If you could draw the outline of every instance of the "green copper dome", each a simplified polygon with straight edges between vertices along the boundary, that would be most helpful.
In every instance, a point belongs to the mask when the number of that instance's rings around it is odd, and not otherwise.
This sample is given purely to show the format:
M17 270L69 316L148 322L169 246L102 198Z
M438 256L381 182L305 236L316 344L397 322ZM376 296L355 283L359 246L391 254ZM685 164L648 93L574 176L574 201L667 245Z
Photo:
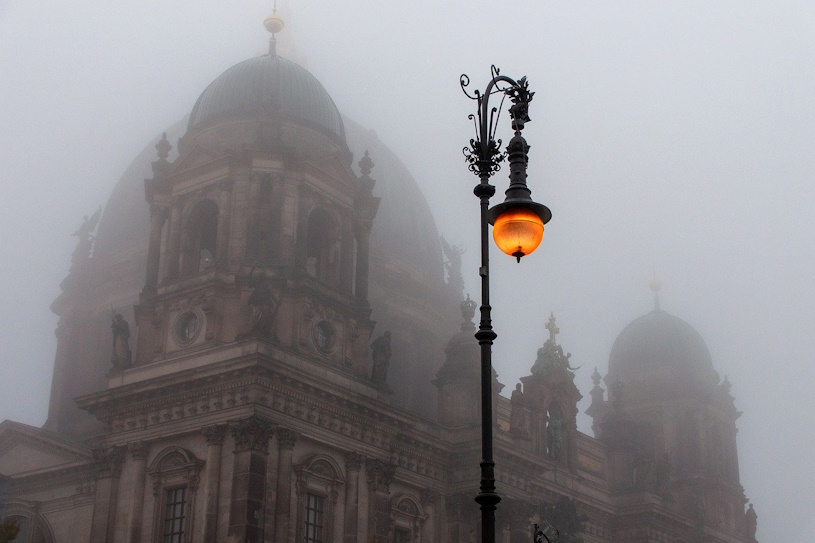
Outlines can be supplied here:
M261 117L278 116L320 127L344 140L345 134L341 116L335 104L320 82L309 72L297 64L281 57L267 54L244 61L229 68L209 85L199 97L190 116L188 131L226 115Z

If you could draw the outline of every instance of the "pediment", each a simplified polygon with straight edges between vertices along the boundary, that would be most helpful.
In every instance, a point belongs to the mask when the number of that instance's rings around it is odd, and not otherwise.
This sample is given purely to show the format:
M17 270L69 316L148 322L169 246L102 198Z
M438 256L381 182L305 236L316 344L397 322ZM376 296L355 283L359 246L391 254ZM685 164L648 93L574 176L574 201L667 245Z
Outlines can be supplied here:
M13 477L22 476L72 465L88 461L92 458L90 451L50 433L34 427L7 420L0 424L0 474Z

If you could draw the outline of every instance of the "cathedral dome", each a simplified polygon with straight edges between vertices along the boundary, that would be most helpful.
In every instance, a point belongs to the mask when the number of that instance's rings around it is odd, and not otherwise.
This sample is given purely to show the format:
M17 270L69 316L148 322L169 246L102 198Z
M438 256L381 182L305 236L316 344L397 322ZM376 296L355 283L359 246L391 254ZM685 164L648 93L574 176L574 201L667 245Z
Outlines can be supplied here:
M418 184L398 157L370 130L342 117L322 85L305 69L283 58L267 55L238 63L213 81L200 96L189 117L166 128L167 141L178 142L167 158L172 162L193 149L197 141L207 150L227 153L246 148L267 149L274 153L291 153L300 160L310 161L316 147L324 147L345 160L358 175L357 160L368 151L373 162L374 196L382 199L371 231L369 301L378 336L391 329L394 350L387 381L405 385L393 388L396 402L430 418L435 408L435 391L429 381L443 363L444 344L455 328L456 305L462 295L458 283L445 281L445 264L433 216ZM135 158L115 187L103 211L95 235L92 256L73 270L65 285L85 284L90 314L82 334L89 351L66 363L69 373L93 378L63 379L53 392L48 427L90 436L92 417L76 409L71 398L102 388L109 362L110 313L116 311L132 322L132 308L144 286L151 215L145 197L144 180L153 177L152 164L156 157L157 138ZM282 148L257 144L256 134L267 127L274 132L279 126ZM73 297L63 294L53 308L60 316L72 313L67 304ZM452 278L459 270L450 270Z
M658 308L634 320L621 332L613 344L609 358L609 371L605 381L612 383L619 381L626 383L645 381L691 380L702 383L718 384L718 376L713 367L710 353L702 337L689 323Z
M280 116L293 119L322 128L341 139L345 137L342 118L335 104L321 83L309 72L299 65L275 54L267 54L240 62L228 69L211 83L199 97L191 113L188 126L189 131L225 116L267 117Z

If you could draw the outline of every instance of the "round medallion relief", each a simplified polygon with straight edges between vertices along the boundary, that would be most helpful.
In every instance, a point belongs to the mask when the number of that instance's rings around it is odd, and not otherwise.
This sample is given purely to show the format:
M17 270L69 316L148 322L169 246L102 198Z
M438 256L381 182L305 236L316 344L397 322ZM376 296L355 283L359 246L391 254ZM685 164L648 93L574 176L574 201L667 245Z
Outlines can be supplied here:
M198 335L200 327L200 320L197 314L193 311L186 311L179 316L176 321L175 331L177 338L181 344L187 344L192 342Z

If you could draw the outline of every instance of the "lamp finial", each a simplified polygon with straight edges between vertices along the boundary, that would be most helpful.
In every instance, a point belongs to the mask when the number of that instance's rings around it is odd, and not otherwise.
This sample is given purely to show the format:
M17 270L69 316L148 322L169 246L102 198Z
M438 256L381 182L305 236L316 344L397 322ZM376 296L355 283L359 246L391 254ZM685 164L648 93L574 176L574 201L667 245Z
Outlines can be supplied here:
M263 24L267 31L272 34L269 43L269 55L273 57L276 56L276 34L282 30L284 26L284 21L277 13L276 4L276 0L275 0L272 13L264 20Z

